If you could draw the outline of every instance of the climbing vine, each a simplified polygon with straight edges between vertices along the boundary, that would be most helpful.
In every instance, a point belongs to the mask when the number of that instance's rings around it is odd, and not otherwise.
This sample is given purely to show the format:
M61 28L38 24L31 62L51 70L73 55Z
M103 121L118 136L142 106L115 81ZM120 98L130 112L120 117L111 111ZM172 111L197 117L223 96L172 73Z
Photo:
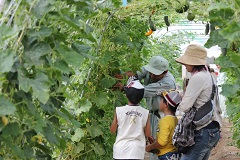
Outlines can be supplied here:
M46 1L36 0L9 0L4 2L4 7L0 14L0 88L1 92L0 97L0 146L0 159L87 159L112 159L112 146L115 140L115 135L111 135L108 129L112 119L115 107L126 103L125 95L113 86L119 81L126 83L126 77L119 79L115 76L130 70L136 72L154 55L161 55L170 61L170 70L178 80L181 75L180 66L175 63L175 59L180 53L179 45L184 42L184 34L174 34L170 36L163 36L160 40L154 39L154 33L146 37L145 33L150 30L149 15L157 30L165 28L187 17L188 11L195 15L191 19L209 22L221 28L210 33L210 38L205 47L209 47L216 44L228 49L226 55L219 58L220 64L227 64L221 67L228 73L228 83L223 89L224 94L229 97L228 102L232 107L228 112L234 124L235 133L240 130L237 121L239 120L238 103L239 96L232 97L233 94L238 95L239 89L238 83L239 79L239 63L236 59L239 55L239 23L237 18L240 6L237 0L230 2L226 1L225 7L219 4L214 9L209 2L190 1L187 11L185 1L161 1L157 0L147 1L133 1L126 7L121 7L121 1L115 0L110 1L84 0L50 0ZM202 10L201 5L209 6L209 16ZM167 14L168 23L163 19ZM234 89L228 89L234 83ZM176 7L181 13L176 12ZM240 136L235 134L236 139Z

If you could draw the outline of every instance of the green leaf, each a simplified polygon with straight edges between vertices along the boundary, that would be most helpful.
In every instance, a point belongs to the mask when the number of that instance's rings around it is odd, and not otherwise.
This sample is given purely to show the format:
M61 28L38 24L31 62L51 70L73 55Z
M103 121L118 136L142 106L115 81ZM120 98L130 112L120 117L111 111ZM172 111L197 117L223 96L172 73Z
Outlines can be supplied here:
M92 145L91 143L91 147L95 150L93 151L98 155L104 155L105 154L105 150L104 152L103 146L102 146L98 143L97 143L94 141Z
M215 62L217 64L221 64L221 68L225 69L226 68L235 68L238 66L235 64L231 62L233 61L231 61L229 56L221 56L217 58Z
M16 122L12 123L9 123L2 131L4 137L10 136L10 135L15 137L19 136L20 132L20 127L18 123Z
M19 31L18 27L15 25L13 27L7 26L4 22L0 27L0 46L3 46L6 42L7 40L15 37L18 35Z
M36 77L37 78L31 81L31 85L33 90L33 94L35 95L38 100L44 104L48 101L49 97L50 86L50 82L48 78L44 73L38 72L37 71Z
M55 133L54 135L54 132L52 128L53 127L48 124L47 127L43 128L43 133L46 138L49 142L50 144L55 145L59 147L60 146L60 142L59 139Z
M77 115L82 113L83 112L88 112L92 106L92 103L87 99L83 99L79 102L80 106L79 104L80 108L77 109L76 112Z
M42 42L35 44L30 47L30 48L25 50L25 53L26 59L30 60L26 62L29 62L27 63L34 64L36 66L42 66L44 62L43 60L40 60L40 56L41 57L45 55L50 53L51 51L51 46L50 48L49 44Z
M100 128L101 124L100 126L97 122L98 121L92 120L92 124L90 127L88 123L87 125L87 129L91 137L94 137L92 138L99 136L103 134L101 127Z
M0 55L0 73L10 72L9 71L11 70L14 63L14 57L15 53L11 50L3 50Z
M238 53L234 53L236 54L230 54L230 60L237 65L240 66L240 54Z
M31 87L31 79L30 79L26 77L25 76L24 71L21 69L18 70L18 75L19 85L20 89L21 89L25 92L29 92L29 91Z
M13 103L4 98L1 94L0 97L0 116L11 115L13 115L16 110L16 108Z
M111 88L116 82L117 81L113 78L108 78L106 77L102 79L101 78L100 85L103 89L107 88Z
M238 90L240 90L240 88L239 84L223 84L222 87L222 95L228 97L235 96Z
M58 53L60 53L61 57L69 64L73 66L79 68L77 67L81 67L80 66L84 60L84 57L77 53L73 50L64 46L61 46L57 48Z
M32 11L33 13L36 17L36 18L40 19L47 13L55 9L54 5L52 5L56 2L52 0L49 0L45 1L39 0L37 4L33 7Z
M63 72L63 73L67 73L68 74L72 72L72 70L65 61L61 60L62 59L57 59L55 63L53 64L53 68L54 67L59 70Z
M210 37L207 42L206 42L204 46L208 48L212 48L210 47L217 45L222 48L228 48L228 46L230 42L219 33L219 30L215 30L210 33Z
M29 159L34 158L33 154L34 156L33 150L30 146L26 145L23 147L24 156L25 154L26 159Z
M74 153L78 154L79 153L84 150L84 144L80 142L74 147Z
M209 17L210 19L215 18L221 18L226 20L230 20L235 13L235 12L228 4L222 3L213 3L213 5L212 3L208 9L209 13Z
M78 42L76 42L72 44L72 48L77 52L79 53L86 58L93 59L94 57L88 54L91 49L91 47L87 45L76 43Z
M106 93L104 92L96 92L96 94L93 100L94 100L94 101L98 106L102 106L107 104L108 102L108 97Z
M52 29L51 28L41 27L43 28L39 28L41 29L37 31L38 30L33 30L33 29L27 32L27 35L30 37L35 37L36 36L40 38L49 37L52 33Z
M232 22L225 28L223 28L221 32L220 32L222 36L226 38L232 42L233 41L238 41L240 38L240 24L238 22L234 21Z
M240 1L238 0L234 0L235 8L239 10L240 10Z
M83 136L84 138L84 130L80 128L78 128L75 130L75 134L72 136L71 140L74 142L79 142L80 141Z

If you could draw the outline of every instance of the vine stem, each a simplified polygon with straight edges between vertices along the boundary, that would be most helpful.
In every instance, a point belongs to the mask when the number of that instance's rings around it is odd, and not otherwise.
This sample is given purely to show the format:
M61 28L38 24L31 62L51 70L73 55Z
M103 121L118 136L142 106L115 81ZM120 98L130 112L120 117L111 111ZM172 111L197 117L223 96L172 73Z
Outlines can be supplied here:
M61 159L63 155L63 151L62 150L58 158L57 159L57 160L61 160Z
M99 40L96 52L97 56L98 55L100 48L103 37L109 23L111 19L115 13L117 11L115 11L109 15L107 21L106 20L105 25L101 36ZM86 86L89 80L92 70L94 66L93 67L94 61L94 59L93 59L90 64L91 67L89 68L87 77L85 81L84 86ZM83 89L80 96L80 99L82 99L84 93L84 89Z

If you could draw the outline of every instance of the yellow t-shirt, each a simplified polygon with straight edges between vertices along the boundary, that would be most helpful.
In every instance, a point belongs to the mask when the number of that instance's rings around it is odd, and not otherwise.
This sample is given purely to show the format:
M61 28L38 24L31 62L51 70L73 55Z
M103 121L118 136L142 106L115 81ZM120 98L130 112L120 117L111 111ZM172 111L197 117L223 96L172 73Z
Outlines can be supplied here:
M168 115L167 114L164 118L160 119L159 123L158 124L158 129L159 129L157 133L157 138L158 142L161 146L162 147L158 148L160 152L158 155L159 156L163 155L169 152L173 152L177 150L177 149L172 143L172 139L174 131L175 128L178 122L178 120L176 116Z

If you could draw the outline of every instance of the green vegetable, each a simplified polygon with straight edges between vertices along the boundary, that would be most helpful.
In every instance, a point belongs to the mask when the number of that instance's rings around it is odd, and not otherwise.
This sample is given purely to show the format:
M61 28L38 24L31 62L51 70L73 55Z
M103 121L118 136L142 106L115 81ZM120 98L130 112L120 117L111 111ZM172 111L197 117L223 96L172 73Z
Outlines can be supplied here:
M195 14L191 13L188 13L187 18L189 21L193 21L195 18Z
M209 31L209 23L207 23L205 29L205 35L208 35Z
M164 16L164 21L167 27L168 26L169 28L170 24L168 18L168 16Z
M181 4L174 10L178 13L181 13L186 12L189 8L189 3L187 2L183 3L185 4Z

